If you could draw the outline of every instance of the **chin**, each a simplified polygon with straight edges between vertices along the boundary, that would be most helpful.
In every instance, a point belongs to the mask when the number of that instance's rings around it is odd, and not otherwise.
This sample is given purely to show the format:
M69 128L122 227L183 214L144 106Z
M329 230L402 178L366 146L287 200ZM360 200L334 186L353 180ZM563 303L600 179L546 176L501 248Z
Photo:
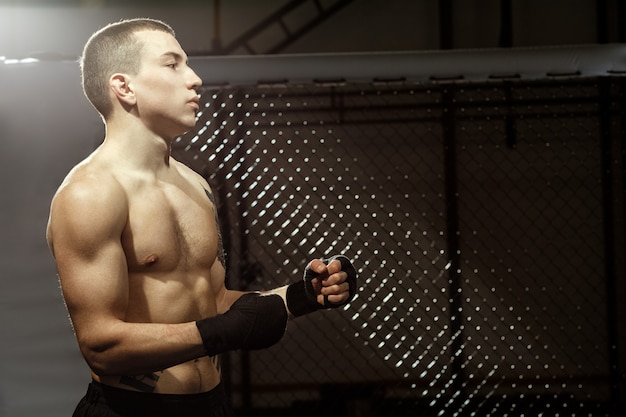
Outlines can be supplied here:
M197 122L197 118L195 114L194 114L192 118L184 123L187 129L190 129L195 127Z
M194 128L196 124L195 117L194 120L190 122L186 123L181 123L181 124L175 133L173 137L177 137L186 134L186 133Z

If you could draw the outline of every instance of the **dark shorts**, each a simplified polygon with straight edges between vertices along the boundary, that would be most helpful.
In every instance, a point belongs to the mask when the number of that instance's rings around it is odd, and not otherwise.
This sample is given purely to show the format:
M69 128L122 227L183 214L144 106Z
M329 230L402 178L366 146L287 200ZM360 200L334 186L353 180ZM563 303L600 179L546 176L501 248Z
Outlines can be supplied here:
M197 394L161 394L130 391L107 386L94 381L89 384L86 395L81 399L74 412L73 417L232 417L233 413L221 384L210 391Z

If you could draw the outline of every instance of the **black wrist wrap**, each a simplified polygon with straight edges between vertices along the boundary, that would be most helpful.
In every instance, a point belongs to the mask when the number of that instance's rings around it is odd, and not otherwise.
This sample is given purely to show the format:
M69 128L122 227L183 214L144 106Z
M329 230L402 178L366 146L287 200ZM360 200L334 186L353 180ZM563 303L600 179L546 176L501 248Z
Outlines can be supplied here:
M275 294L271 295L261 295L257 293L247 293L240 297L231 307L228 311L220 315L196 321L196 325L201 336L206 353L211 356L231 350L242 349L253 350L267 348L278 342L284 334L287 322L287 314L284 303L281 297Z
M328 298L324 296L324 305L317 303L317 295L313 286L312 280L319 275L309 267L305 268L303 279L288 286L286 295L288 310L296 317L313 312L319 309L336 308L344 305L350 302L356 293L357 283L357 274L354 267L348 258L342 255L337 255L327 259L321 259L327 265L332 261L336 259L341 262L341 270L347 273L346 281L349 285L349 296L347 300L338 304L329 302Z
M303 279L288 286L286 295L288 310L296 317L310 313L324 307L318 303L315 298L311 299L308 296L305 287L306 285Z

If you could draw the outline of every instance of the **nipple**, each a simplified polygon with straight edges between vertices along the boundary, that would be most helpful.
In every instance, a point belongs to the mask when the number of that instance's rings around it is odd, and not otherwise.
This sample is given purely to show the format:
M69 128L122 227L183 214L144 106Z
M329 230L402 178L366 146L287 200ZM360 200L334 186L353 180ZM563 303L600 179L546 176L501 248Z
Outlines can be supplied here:
M154 254L152 254L147 257L146 257L142 263L142 264L146 266L150 266L156 263L159 259L158 255Z

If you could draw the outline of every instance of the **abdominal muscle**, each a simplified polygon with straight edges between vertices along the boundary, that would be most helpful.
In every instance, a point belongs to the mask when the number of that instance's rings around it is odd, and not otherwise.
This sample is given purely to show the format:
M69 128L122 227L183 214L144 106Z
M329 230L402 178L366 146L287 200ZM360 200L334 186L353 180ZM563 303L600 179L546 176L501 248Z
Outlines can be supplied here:
M206 317L211 317L217 314L216 304L209 277L204 274L178 274L171 271L167 273L146 274L142 273L129 275L129 300L126 321L131 322L179 323L193 321ZM127 390L159 393L180 394L191 394L209 391L218 385L221 378L218 357L205 356L163 370L159 370L142 375L129 375L99 376L92 373L93 379L104 384Z

